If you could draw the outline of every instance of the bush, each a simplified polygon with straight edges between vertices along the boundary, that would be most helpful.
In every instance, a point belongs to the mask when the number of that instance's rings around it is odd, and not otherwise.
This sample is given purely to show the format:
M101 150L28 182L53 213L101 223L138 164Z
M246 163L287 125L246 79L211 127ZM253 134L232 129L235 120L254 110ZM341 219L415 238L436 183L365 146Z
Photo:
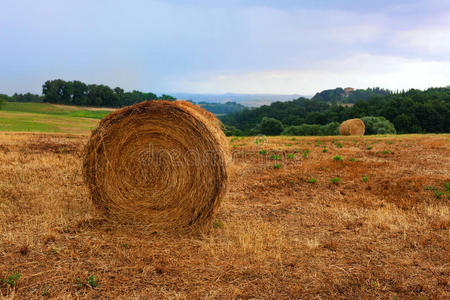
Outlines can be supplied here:
M272 118L264 117L261 122L260 125L260 129L262 134L269 135L279 135L283 130L283 125L279 120Z
M385 118L383 117L377 117L367 116L369 117L365 117L361 118L365 125L365 134L396 134L396 130L393 124Z
M304 136L321 135L320 126L321 125L313 124L301 124L303 125L295 126L290 126L285 129L282 133L282 135L289 135Z
M297 126L289 126L280 134L285 135L310 136L335 135L338 135L339 122L332 122L325 125L311 124L304 124Z
M332 122L325 125L321 126L322 135L330 136L339 134L339 128L340 124L337 122Z
M233 126L228 125L224 125L222 128L226 136L242 136L242 131Z

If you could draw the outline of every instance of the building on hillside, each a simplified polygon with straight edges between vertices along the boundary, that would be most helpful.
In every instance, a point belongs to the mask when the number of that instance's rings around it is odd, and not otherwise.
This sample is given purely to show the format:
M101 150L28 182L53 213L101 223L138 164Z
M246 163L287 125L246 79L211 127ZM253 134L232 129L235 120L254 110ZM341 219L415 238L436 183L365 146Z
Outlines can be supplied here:
M344 90L346 98L348 96L349 96L350 93L354 91L354 88L348 87L347 86Z

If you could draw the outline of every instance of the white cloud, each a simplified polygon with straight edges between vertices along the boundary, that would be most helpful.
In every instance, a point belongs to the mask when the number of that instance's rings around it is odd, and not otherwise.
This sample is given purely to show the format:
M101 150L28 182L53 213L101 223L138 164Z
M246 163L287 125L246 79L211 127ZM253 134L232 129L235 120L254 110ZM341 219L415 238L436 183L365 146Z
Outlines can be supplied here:
M286 93L313 94L324 89L349 86L357 88L364 88L377 86L392 89L402 89L417 88L424 89L434 86L445 86L450 84L450 61L429 61L390 56L378 56L367 54L361 54L341 60L334 60L322 61L306 69L286 70L267 70L259 72L251 72L216 74L191 74L190 79L178 79L179 84L176 89L207 93L235 92L244 93Z
M434 55L445 54L450 56L450 24L446 25L448 26L437 28L425 28L410 30L400 31L395 34L391 40L391 44L399 48L407 48L420 51L424 51L428 54Z

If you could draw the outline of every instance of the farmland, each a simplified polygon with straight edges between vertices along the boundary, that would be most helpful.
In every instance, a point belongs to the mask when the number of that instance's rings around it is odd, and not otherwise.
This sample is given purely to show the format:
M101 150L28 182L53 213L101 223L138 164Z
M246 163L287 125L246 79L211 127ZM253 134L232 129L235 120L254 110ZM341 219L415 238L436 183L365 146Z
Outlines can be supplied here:
M450 163L450 135L405 135L350 137L310 137L228 138L233 154L229 190L208 231L192 236L178 236L149 231L144 227L126 226L113 223L94 210L81 174L81 152L88 138L88 128L96 123L95 119L79 118L91 123L79 127L74 134L60 133L28 133L0 132L0 265L0 293L7 298L112 298L127 299L160 298L190 299L195 298L300 298L304 299L321 298L443 299L449 297L450 223L449 201ZM62 115L28 112L33 115L57 117ZM66 121L77 117L63 115ZM15 112L2 111L10 115Z
M41 103L24 103L6 102L0 111L0 131L40 132L59 132L79 134L88 134L90 130L96 126L98 120L110 113L111 109L104 108L100 109L96 108L81 107Z

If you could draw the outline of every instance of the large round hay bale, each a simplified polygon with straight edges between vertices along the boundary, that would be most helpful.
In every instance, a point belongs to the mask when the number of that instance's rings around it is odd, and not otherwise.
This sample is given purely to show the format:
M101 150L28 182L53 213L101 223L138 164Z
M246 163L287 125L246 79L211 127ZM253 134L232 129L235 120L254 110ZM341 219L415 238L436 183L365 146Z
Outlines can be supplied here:
M340 135L347 135L345 136L352 135L364 135L365 131L365 126L363 121L359 119L350 119L345 121L340 125L339 129Z
M93 132L85 149L83 169L93 202L97 208L105 212L107 216L120 222L136 224L145 224L149 229L157 231L195 231L207 223L224 196L227 185L227 163L229 159L228 143L220 127L219 121L210 113L185 101L148 101L120 109L105 117Z

